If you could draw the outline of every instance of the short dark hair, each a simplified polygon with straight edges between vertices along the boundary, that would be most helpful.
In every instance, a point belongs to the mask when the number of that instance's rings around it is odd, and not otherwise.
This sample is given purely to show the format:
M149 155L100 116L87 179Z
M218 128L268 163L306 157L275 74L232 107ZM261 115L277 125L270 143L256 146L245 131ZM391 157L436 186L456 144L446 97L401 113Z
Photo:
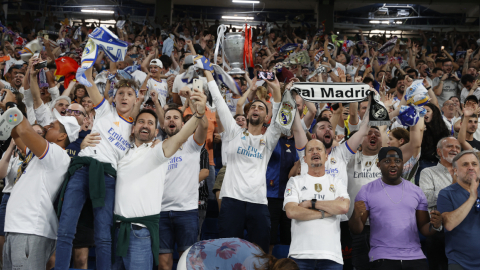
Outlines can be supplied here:
M237 114L235 115L234 115L233 119L234 117L235 121L238 116L242 116L245 117L245 115L243 114Z
M161 55L159 59L162 63L164 68L167 70L170 68L173 62L172 62L171 58L166 55Z
M414 73L417 78L419 74L418 74L417 70L416 70L412 68L408 70L407 73L407 74L412 73Z
M155 120L155 128L157 128L158 118L157 114L152 110L150 109L142 109L138 114L135 119L134 125L136 125L138 119L140 115L145 113L150 114L153 116L154 116Z
M265 106L267 115L268 115L268 111L269 113L268 108L268 107L266 103L262 101L257 99L257 100L252 101L251 104L251 105L256 102L260 102Z
M440 71L444 71L440 68L434 68L432 71L432 73L435 73L440 70Z
M461 78L461 82L464 86L467 82L474 82L475 80L475 79L472 75L468 74L466 74L462 76Z
M170 107L166 110L165 111L164 115L166 116L167 112L171 111L175 111L179 112L179 113L181 117L182 122L185 123L185 119L184 118L183 113L180 109L172 107Z
M312 131L315 133L318 127L318 124L321 122L327 122L331 123L329 119L325 117L319 117L318 116L317 121Z
M347 53L346 53L343 51L340 53L344 54L345 58L346 58L346 62L345 65L348 65L349 64L351 60L351 56Z
M66 138L64 142L65 143L64 146L66 147L70 144L70 140L69 139L68 134L63 124L59 121L58 122L60 128L60 132L63 133L67 134Z
M363 80L363 83L367 84L371 82L373 83L374 80L373 79L369 77L365 77Z

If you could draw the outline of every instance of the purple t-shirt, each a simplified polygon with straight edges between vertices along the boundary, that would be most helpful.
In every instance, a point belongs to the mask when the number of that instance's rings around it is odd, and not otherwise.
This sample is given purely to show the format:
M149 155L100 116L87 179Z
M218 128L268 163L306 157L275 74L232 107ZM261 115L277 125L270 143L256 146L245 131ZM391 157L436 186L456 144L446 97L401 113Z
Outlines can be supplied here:
M416 210L427 211L428 204L426 197L421 189L409 181L403 179L401 184L394 186L385 184L380 178L363 186L357 195L354 201L364 201L369 214L371 234L370 239L371 248L369 254L370 261L374 261L380 259L403 260L409 260L424 259L425 257L421 249L416 219ZM403 188L403 198L402 193Z

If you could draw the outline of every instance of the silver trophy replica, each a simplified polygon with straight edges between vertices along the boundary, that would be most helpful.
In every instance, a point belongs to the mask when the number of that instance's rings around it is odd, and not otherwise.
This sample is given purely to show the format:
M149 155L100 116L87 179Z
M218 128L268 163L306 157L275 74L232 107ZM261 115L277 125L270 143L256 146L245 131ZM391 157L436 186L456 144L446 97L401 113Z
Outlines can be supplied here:
M232 32L225 34L224 45L223 43L225 55L230 63L231 70L226 73L233 75L244 74L243 63L243 55L245 39L243 32Z

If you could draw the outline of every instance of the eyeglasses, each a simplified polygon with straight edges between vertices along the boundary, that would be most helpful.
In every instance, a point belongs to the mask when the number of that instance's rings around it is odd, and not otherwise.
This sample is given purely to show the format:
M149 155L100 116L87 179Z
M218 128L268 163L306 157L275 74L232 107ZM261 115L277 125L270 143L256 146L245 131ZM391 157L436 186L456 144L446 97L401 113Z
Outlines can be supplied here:
M81 114L85 116L86 116L85 113L79 110L75 110L67 109L66 112L68 114L78 116Z
M476 204L475 203L475 208L476 212L480 212L480 197L477 197Z
M144 108L151 107L151 108L155 108L155 105L153 104L146 104L145 103Z

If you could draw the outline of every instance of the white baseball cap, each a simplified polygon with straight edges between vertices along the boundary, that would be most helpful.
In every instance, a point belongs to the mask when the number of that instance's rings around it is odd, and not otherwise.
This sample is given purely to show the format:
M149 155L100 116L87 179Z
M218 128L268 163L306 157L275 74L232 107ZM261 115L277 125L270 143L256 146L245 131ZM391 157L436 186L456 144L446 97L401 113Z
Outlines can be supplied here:
M80 125L78 123L77 119L73 116L64 116L60 115L57 110L53 110L54 113L56 118L64 127L68 136L69 140L71 143L77 140L79 136L80 129Z
M150 61L150 65L157 66L161 68L163 68L163 62L162 64L161 60L157 59L153 59Z

